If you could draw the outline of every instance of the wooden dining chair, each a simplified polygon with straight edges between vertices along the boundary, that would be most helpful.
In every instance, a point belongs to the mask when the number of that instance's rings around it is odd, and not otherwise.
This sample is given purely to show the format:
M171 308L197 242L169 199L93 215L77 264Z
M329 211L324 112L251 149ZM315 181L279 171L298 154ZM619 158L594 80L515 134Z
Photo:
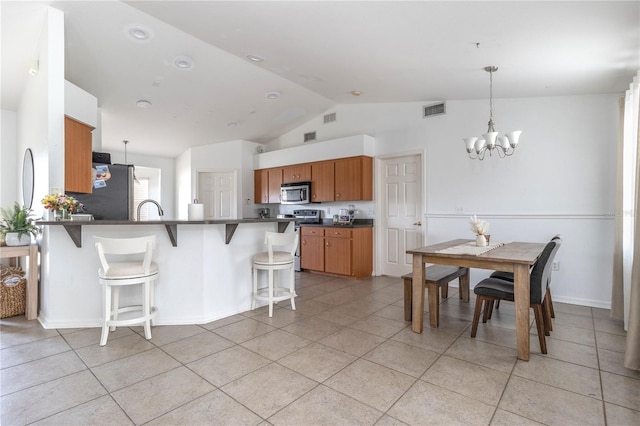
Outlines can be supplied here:
M547 243L540 257L531 271L530 278L530 304L533 309L542 354L547 354L545 335L545 294L554 257L561 243L555 240ZM489 277L479 282L474 288L474 292L477 296L471 333L472 339L476 336L480 313L483 312L483 323L487 322L489 311L494 302L502 300L514 301L514 286L513 282L497 278Z

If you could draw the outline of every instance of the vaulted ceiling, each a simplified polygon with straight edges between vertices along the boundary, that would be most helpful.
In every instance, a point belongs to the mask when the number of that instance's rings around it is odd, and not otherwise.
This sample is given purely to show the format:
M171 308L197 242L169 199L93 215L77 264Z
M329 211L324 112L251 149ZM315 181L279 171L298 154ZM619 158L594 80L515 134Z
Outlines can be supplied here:
M102 150L122 150L122 139L129 139L128 151L173 157L194 146L244 138L265 143L339 104L475 99L488 97L488 75L482 69L489 64L500 67L494 78L494 96L500 98L622 93L640 67L640 1L511 1L387 1L74 1L22 2L2 1L2 109L17 110L30 61L34 58L47 4L65 12L65 78L97 97L102 114ZM141 28L149 34L145 41L131 36L131 28ZM192 61L189 70L175 66L184 57ZM150 108L136 107L137 100L149 100ZM261 62L251 61L250 55L260 58ZM267 97L277 91L277 100Z

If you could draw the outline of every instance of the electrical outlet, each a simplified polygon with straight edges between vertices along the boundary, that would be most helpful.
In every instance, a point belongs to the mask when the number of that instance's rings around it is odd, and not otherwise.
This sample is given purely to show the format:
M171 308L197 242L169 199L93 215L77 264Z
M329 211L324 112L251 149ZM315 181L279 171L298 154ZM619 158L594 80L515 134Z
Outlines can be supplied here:
M559 261L554 261L552 264L552 270L554 271L558 271L560 270L560 266Z
M245 202L247 205L251 204L251 199L249 198L248 197L245 201Z
M331 215L331 208L328 207L326 211L327 215L327 216Z

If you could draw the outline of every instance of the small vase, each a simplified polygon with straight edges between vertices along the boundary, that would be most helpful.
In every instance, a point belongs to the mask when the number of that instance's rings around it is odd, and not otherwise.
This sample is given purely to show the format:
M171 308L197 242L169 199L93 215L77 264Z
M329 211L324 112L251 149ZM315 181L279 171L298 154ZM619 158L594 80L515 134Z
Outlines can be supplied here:
M480 234L481 235L477 235L476 240L476 246L480 247L484 247L487 246L487 241L484 235Z
M70 215L68 210L53 210L54 212L54 220L57 221L66 221L70 220Z

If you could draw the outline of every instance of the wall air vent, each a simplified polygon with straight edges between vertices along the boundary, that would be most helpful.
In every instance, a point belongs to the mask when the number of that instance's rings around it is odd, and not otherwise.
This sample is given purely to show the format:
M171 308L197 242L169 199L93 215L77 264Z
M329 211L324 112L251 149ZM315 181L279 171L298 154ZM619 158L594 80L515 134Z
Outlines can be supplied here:
M311 142L316 140L316 133L314 130L313 132L309 132L304 134L304 143Z
M446 114L446 106L445 102L441 102L439 103L423 106L423 118L429 117L430 116Z
M336 113L334 112L335 113L331 113L324 115L324 124L325 124L336 121Z

